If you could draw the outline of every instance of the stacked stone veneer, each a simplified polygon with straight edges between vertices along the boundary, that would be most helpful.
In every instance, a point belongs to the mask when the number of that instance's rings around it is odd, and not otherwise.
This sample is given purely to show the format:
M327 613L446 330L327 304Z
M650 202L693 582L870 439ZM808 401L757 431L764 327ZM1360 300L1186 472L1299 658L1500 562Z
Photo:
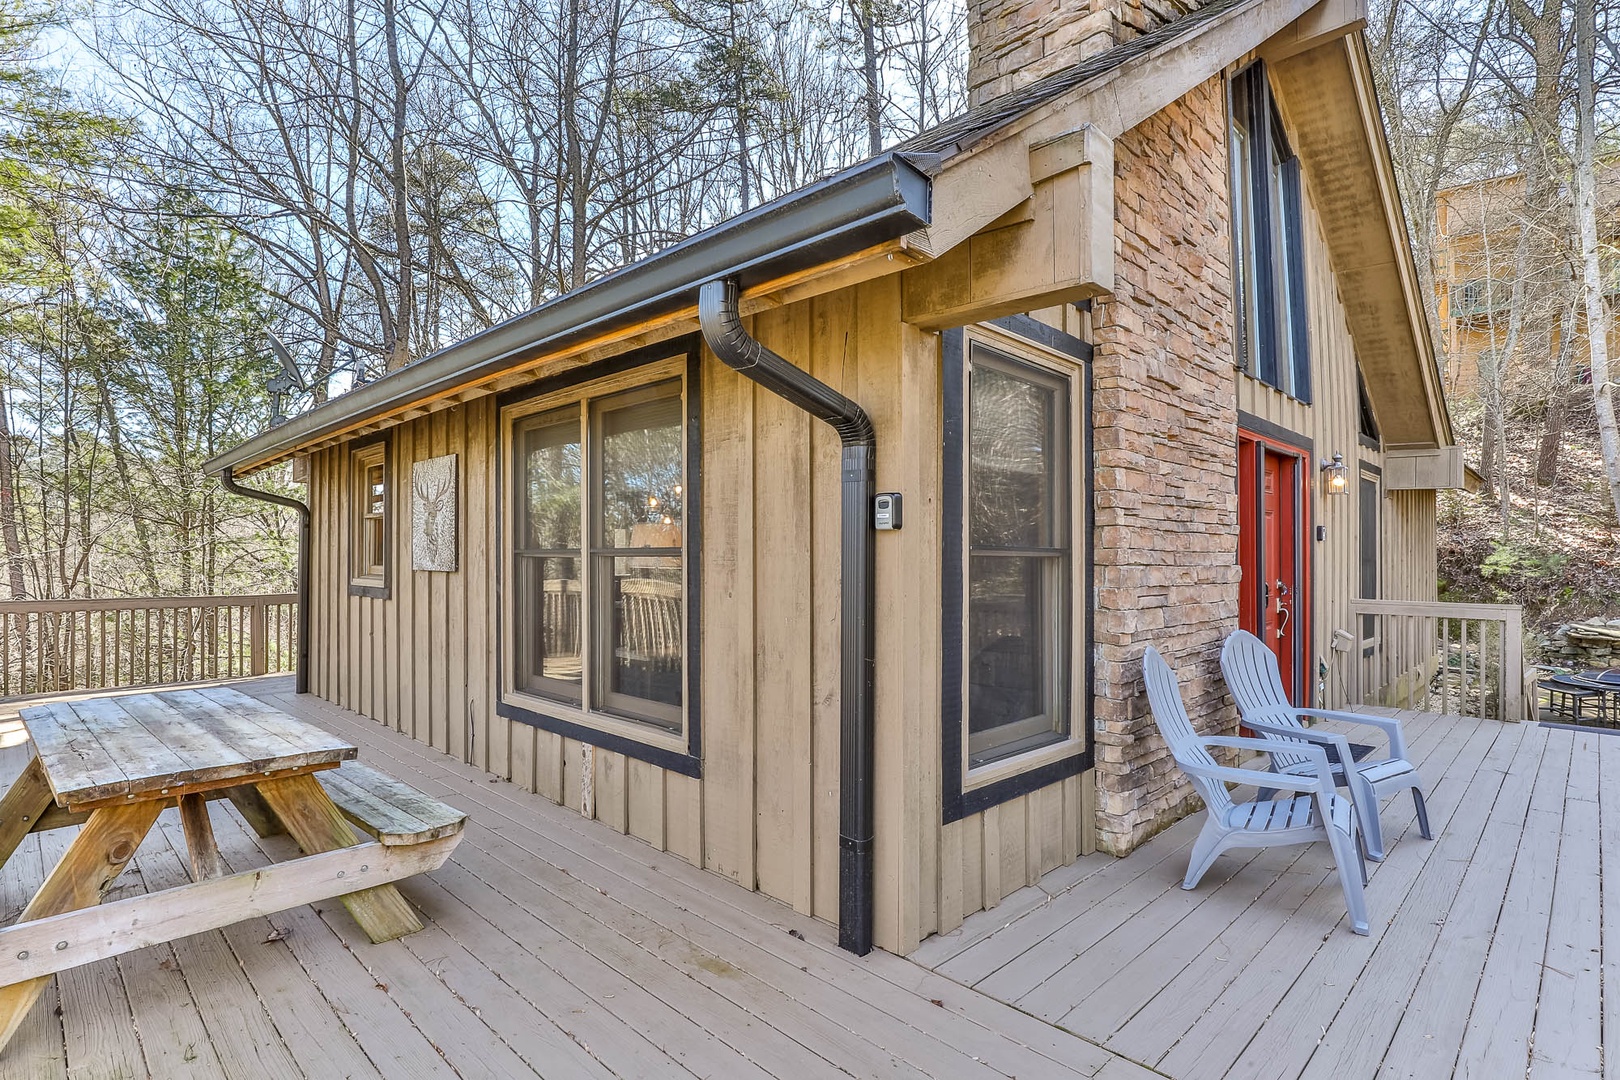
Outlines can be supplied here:
M1236 405L1222 83L1217 76L1116 141L1115 294L1094 306L1094 392L1096 616L1096 750L1099 845L1121 855L1196 806L1191 788L1177 770L1150 717L1142 685L1140 656L1148 645L1156 646L1176 670L1191 717L1203 731L1232 733L1237 719L1218 670L1219 644L1237 624L1239 590L1236 478Z
M1165 23L1201 5L1202 0L968 0L968 28L970 55L968 78L970 104L978 104L1109 49L1116 44Z

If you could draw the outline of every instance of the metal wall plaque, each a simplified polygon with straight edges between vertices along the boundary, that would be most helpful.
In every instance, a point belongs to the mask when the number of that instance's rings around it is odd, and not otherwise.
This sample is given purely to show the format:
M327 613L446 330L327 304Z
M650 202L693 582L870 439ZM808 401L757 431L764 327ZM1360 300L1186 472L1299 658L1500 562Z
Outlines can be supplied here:
M457 455L452 454L415 462L412 471L411 495L412 515L412 566L414 570L448 572L458 570L457 515Z

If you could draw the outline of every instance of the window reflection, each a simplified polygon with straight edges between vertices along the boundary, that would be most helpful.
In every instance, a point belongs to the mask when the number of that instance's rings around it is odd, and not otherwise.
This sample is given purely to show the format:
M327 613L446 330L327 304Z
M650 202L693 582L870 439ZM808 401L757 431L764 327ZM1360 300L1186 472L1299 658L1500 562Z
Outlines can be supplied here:
M673 381L576 404L518 421L514 428L520 507L515 544L517 684L526 690L677 732L682 727L684 696L684 530L686 497L684 412L680 381Z
M970 351L967 519L969 545L966 643L969 766L987 764L1067 736L1069 607L1068 379L974 343Z
M524 511L520 519L523 533L517 553L520 602L516 629L519 642L518 684L573 702L580 702L583 665L582 608L583 603L581 533L582 510L581 429L578 407L542 415L524 422L516 434L521 459Z
M683 697L683 609L682 541L684 493L682 404L676 384L610 399L600 405L593 420L600 469L596 606L604 663L596 670L598 696L606 706L626 709L651 722L678 728Z

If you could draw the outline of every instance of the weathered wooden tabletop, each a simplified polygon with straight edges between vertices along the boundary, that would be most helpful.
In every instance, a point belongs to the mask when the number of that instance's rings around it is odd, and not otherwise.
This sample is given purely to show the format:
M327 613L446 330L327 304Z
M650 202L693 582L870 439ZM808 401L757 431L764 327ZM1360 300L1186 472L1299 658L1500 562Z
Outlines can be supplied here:
M357 755L356 746L228 687L214 687L87 699L22 709L21 718L35 747L57 805L77 811L239 785L246 780L333 768Z

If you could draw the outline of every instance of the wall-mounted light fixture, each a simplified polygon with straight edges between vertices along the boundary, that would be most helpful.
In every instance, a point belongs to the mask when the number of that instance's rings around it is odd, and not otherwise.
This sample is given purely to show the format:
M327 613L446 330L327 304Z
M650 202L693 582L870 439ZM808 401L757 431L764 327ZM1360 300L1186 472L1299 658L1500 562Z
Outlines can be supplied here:
M1320 468L1325 475L1326 489L1327 494L1343 495L1347 490L1349 468L1344 462L1342 453L1334 453L1332 460L1322 460Z

